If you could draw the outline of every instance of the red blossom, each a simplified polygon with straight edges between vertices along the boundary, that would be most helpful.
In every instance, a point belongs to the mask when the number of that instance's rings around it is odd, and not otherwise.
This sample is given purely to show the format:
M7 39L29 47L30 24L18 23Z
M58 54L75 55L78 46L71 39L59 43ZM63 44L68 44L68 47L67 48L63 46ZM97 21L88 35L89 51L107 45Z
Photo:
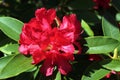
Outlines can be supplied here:
M80 23L77 19L75 14L72 14L68 16L64 16L62 21L60 21L56 15L56 11L53 9L46 10L45 8L41 8L41 9L36 10L35 14L35 18L33 18L27 23L25 23L22 29L22 33L20 35L20 39L19 41L20 45L19 50L22 54L27 55L31 55L33 59L32 63L34 64L38 64L42 61L45 61L40 69L41 73L42 73L47 76L53 75L52 74L54 70L54 68L56 65L61 74L65 75L72 70L71 66L69 62L74 60L74 58L73 54L75 49L74 47L75 43L77 47L78 45L81 50L81 48L78 43L77 40L79 40L79 36L81 31L81 27ZM57 25L52 25L56 22Z
M95 4L94 9L98 9L101 8L106 9L110 7L109 2L110 4L110 0L93 0L94 3L95 1L96 6Z

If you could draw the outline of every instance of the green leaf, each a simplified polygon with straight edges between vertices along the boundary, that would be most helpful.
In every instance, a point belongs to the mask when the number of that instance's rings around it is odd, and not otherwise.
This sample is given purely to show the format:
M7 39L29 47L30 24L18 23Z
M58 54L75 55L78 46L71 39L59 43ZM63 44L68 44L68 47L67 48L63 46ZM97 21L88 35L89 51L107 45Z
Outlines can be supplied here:
M35 70L33 76L35 80L36 80L37 76L39 73L40 72L39 67L36 67L36 72Z
M115 23L115 19L112 17L113 16L108 13L105 13L107 14L103 17L102 18L102 24L103 32L105 36L108 36L112 38L116 39L120 41L120 33L119 28L116 22Z
M120 21L120 13L117 13L116 16L116 20L119 21Z
M7 44L4 46L0 47L0 51L6 54L18 53L19 52L18 49L19 45L17 44Z
M105 74L107 74L111 71L106 69L105 69L101 67L102 66L97 63L99 62L95 62L93 63L89 66L88 67L83 75L81 80L99 80L105 76L107 75Z
M83 19L81 23L82 27L89 36L94 36L94 34L89 25L88 25Z
M22 22L16 19L9 17L0 17L0 28L7 36L16 41L20 40L19 39L19 36L21 32L21 27L22 29L23 23Z
M0 40L0 47L4 46L4 45L12 43L11 44L13 43L14 44L17 42L15 41L14 40L9 38L5 36L6 37L2 40Z
M87 53L92 54L109 54L107 53L111 52L120 44L119 41L116 40L108 37L100 36L94 36L96 37L91 37L85 38L87 44L85 46L89 47L88 48Z
M104 60L101 62L100 63L102 66L103 67L107 69L113 70L116 71L120 71L120 59L111 59L113 60L109 59L105 59L107 60Z
M118 56L120 56L120 45L117 47L118 51Z
M58 70L55 80L61 80L61 75L59 71Z
M21 54L15 54L17 55L13 55L1 58L0 61L0 79L10 78L11 77L19 75L19 74L24 72L32 68L34 68L34 64L33 66L31 63L32 60L30 56L29 58L24 56Z

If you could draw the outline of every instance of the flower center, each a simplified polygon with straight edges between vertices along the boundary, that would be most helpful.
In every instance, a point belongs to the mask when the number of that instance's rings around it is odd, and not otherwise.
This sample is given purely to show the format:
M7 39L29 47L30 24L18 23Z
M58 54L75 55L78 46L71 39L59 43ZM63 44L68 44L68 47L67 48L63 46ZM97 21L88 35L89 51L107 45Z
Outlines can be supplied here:
M46 51L44 52L49 51L52 49L52 45L49 44L43 51Z

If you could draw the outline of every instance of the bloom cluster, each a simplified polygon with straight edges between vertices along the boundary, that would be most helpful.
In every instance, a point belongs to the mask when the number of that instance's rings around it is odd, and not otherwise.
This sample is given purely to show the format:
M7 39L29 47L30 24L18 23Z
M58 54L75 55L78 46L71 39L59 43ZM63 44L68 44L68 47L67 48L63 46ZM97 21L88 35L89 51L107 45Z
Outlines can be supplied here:
M28 23L25 23L22 29L22 33L21 33L19 42L20 44L19 50L22 54L27 55L31 55L33 59L33 64L40 64L43 60L44 62L40 69L41 73L42 73L47 76L53 75L52 74L54 70L54 68L56 65L61 74L65 75L72 70L70 63L70 61L72 61L74 60L74 56L73 54L75 50L74 44L75 45L78 47L80 54L81 48L77 40L80 39L81 27L80 23L77 19L75 14L68 15L63 17L63 19L61 22L60 19L56 16L56 12L55 9L51 9L47 10L44 8L40 8L42 9L37 9L35 13L35 17L31 19Z

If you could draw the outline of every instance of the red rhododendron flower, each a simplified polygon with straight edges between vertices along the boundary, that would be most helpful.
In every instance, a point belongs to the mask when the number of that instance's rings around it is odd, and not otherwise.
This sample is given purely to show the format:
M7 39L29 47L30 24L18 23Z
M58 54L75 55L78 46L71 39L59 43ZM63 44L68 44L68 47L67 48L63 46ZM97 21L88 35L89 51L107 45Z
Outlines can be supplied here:
M44 75L48 76L52 75L52 74L54 70L54 68L56 65L61 74L65 75L72 70L71 66L69 62L74 60L74 55L73 57L74 49L75 51L74 45L79 46L79 49L81 49L77 41L79 38L79 37L81 30L81 26L78 20L77 19L75 14L72 14L68 16L64 16L62 22L60 21L56 15L56 11L53 9L46 10L45 8L40 8L42 9L37 9L35 13L35 17L31 19L28 23L25 23L22 29L22 32L20 36L20 40L19 41L20 45L19 49L22 54L27 55L31 55L33 59L33 64L37 64L41 62L42 61L44 61L43 65L42 65L40 70Z
M96 6L95 4L94 9L98 9L101 8L106 9L110 7L109 5L110 1L111 0L93 0L94 3L95 1Z

